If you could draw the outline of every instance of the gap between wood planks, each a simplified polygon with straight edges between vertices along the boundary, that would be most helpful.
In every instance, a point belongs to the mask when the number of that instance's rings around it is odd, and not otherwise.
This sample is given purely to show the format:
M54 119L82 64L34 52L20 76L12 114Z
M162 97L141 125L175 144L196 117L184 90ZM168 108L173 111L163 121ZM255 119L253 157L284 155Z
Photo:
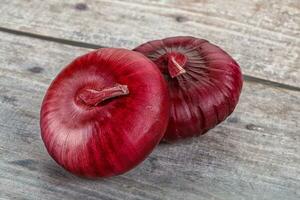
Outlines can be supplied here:
M16 30L11 29L3 27L0 27L0 31L21 36L24 36L42 40L54 42L67 45L85 48L94 49L105 48L105 46L89 43L76 41L65 39L48 36L32 33ZM294 86L264 79L256 77L249 75L243 75L245 81L251 82L255 82L274 87L281 88L294 91L300 92L300 87Z

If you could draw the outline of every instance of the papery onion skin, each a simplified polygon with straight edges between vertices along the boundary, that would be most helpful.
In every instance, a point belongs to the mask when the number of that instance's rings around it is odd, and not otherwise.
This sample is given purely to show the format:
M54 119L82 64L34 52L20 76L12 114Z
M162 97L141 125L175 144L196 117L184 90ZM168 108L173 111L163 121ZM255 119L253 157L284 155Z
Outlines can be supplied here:
M169 98L165 81L155 64L140 53L122 49L106 48L91 52L76 59L60 72L48 89L42 104L40 118L41 135L48 152L58 164L74 174L86 177L107 177L121 174L128 171L143 161L160 141L167 127L169 116ZM95 98L102 99L98 103ZM112 96L107 99L107 94Z
M242 74L239 66L233 58L220 48L203 39L196 38L188 36L180 36L147 42L135 48L134 51L138 51L154 61L164 76L168 84L170 96L171 105L169 125L163 139L169 142L183 138L202 135L215 126L224 120L231 114L237 105L242 88L243 82ZM176 72L176 65L178 67Z

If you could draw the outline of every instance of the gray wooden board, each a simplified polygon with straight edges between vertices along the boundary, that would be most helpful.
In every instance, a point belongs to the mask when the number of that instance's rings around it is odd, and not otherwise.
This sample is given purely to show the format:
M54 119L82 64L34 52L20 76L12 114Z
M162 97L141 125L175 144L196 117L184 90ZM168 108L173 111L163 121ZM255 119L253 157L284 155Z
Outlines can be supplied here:
M280 88L273 87L253 82L245 82L243 92L238 106L234 113L223 123L201 137L186 140L173 144L160 144L149 157L140 165L128 173L120 176L108 179L88 180L76 177L70 174L57 165L46 152L40 136L39 121L39 111L43 96L50 82L59 71L76 56L80 55L91 50L41 40L7 34L0 32L0 160L0 199L87 199L139 199L148 200L162 199L166 200L181 199L191 200L224 199L280 199L295 200L300 198L300 133L300 105L300 93Z
M80 1L74 0L54 0L41 2L37 0L2 0L0 8L0 27L41 35L107 46L132 48L145 41L178 35L190 35L205 38L222 47L231 54L240 64L245 74L293 86L300 86L300 70L299 66L300 60L300 0L288 0L284 1L278 0L268 1L264 0L256 1L240 0L242 1L230 0L225 1L219 0L215 1L205 0L198 1L192 0L183 1L179 0L158 0L148 1L133 0L127 1L113 0L84 0Z

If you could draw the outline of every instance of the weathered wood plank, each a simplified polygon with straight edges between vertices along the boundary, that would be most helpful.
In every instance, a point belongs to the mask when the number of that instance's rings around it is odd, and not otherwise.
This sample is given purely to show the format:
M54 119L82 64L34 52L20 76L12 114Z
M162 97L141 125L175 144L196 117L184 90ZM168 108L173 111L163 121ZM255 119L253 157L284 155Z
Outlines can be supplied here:
M246 82L244 88L238 108L228 120L202 137L182 141L172 145L166 144L159 145L147 160L129 173L109 179L95 180L86 180L71 175L58 166L47 154L40 137L39 120L39 109L45 90L56 73L75 56L79 55L90 50L40 40L0 33L0 97L0 198L9 199L98 199L147 199L151 200L166 199L184 199L188 200L211 199L300 199L300 158L299 154L300 128L299 122L300 116L300 93L278 88L274 88L253 82Z
M240 1L228 0L225 4L222 0L214 1L205 0L197 1L192 0L182 1L177 0L169 1L156 0L152 1L145 1L131 0L126 2L117 0L113 1L103 0L96 1L88 0L79 1L75 0L68 1L54 0L41 3L37 0L3 0L1 4L0 11L1 15L0 26L12 29L33 33L108 46L132 48L144 41L178 35L191 35L205 38L221 46L235 57L241 65L245 74L294 86L300 86L300 70L298 66L300 61L300 8L298 0L289 0L285 1L275 0L271 2L267 1Z
M299 1L295 0L288 0L284 2L277 0L273 0L272 2L260 0L261 1L249 1L245 0L233 1L228 1L216 0L212 1L206 0L184 0L186 1L174 0L169 1L155 0L150 1L144 0L129 0L129 2L146 4L147 5L178 9L211 17L225 22L239 25L237 31L241 31L238 29L247 27L253 29L253 34L257 30L275 32L278 34L280 33L288 37L299 37L300 23L299 25L300 16L296 14L299 13L300 5ZM188 21L189 19L187 16L183 17L178 16L177 21ZM202 19L202 23L207 23L206 19ZM268 38L268 34L259 37ZM230 27L234 30L235 27Z

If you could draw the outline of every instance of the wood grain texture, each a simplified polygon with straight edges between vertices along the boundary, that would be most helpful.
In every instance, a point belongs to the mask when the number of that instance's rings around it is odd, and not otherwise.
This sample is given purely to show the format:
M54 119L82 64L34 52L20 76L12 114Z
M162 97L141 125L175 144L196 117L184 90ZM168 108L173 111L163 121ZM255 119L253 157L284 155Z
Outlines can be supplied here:
M278 0L268 1L263 0L253 1L242 0L238 1L233 0L223 1L202 0L198 1L192 0L183 1L175 0L162 0L144 1L134 0L127 1L113 0L84 0L80 1L74 0L54 0L41 3L37 0L2 0L0 10L1 16L0 27L71 40L96 44L107 46L132 48L148 40L158 39L178 35L190 35L207 39L228 51L240 64L245 74L294 86L300 86L300 70L299 66L300 60L300 6L299 0L292 0L282 1Z
M54 162L47 153L40 137L39 120L39 110L43 96L50 82L59 71L76 56L80 55L90 50L40 40L0 33L0 163L0 199L90 199L109 199L113 200L122 199L165 200L182 199L186 200L229 199L280 199L295 200L300 198L300 145L300 123L300 93L251 82L245 83L240 102L235 112L223 123L202 137L190 139L173 144L160 144L150 156L138 167L126 174L109 179L91 180L82 179L71 175L65 171Z

